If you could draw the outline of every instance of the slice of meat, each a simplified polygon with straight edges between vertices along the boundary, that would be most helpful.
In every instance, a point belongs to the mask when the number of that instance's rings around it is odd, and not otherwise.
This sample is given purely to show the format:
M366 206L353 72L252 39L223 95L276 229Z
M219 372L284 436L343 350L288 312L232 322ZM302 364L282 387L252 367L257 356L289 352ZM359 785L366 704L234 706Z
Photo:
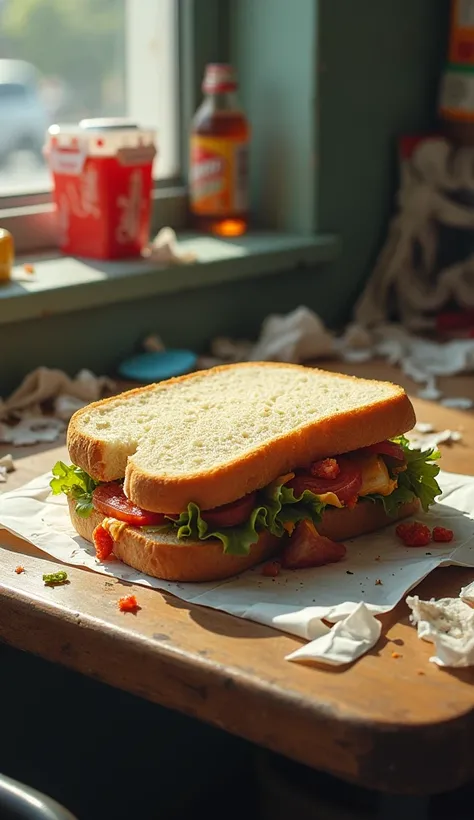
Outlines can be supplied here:
M383 441L363 448L360 452L369 452L381 455L385 455L400 461L405 461L405 456L403 448L399 445L388 440Z
M201 511L201 516L208 526L215 529L233 527L245 523L248 519L256 503L257 493L253 492L231 503L215 508Z
M322 566L340 561L346 555L346 548L344 544L332 540L319 534L311 521L306 520L299 523L295 531L284 550L282 557L282 567L292 569L299 569Z
M296 497L299 497L305 490L309 490L317 495L322 495L328 492L332 492L338 497L341 502L345 502L358 495L359 490L362 484L362 476L360 468L350 460L342 457L337 459L337 463L339 467L339 472L337 476L333 478L322 478L306 473L300 473L286 485L292 488Z

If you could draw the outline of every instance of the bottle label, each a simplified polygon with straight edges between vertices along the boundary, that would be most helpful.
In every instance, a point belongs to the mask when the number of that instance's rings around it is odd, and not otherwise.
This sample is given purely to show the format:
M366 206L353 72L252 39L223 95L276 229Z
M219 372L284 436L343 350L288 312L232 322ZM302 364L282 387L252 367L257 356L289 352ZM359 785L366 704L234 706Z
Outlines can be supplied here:
M189 184L191 206L194 213L200 215L224 216L247 212L248 206L248 141L225 138L216 138L192 134L191 139Z
M454 0L452 7L451 28L449 48L449 59L451 63L455 63L474 66L474 0Z

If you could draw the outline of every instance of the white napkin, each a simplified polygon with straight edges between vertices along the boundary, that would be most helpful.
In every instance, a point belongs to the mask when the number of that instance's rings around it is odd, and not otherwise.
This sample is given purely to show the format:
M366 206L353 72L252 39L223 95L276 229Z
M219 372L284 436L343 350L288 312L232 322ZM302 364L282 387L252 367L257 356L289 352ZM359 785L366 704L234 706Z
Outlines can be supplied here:
M436 377L474 371L474 339L456 340L440 343L410 333L402 325L394 323L383 323L369 329L357 324L348 324L342 336L338 337L326 328L319 316L307 306L300 306L286 315L269 315L263 322L258 340L254 343L245 339L234 339L219 337L213 340L210 350L211 356L204 359L201 366L212 366L224 362L251 361L279 361L293 363L301 363L331 358L353 363L359 363L381 358L393 365L398 365L402 371L419 385L418 397L428 400L440 401L444 406L459 409L471 409L474 403L469 397L463 396L444 398Z
M337 342L337 350L344 361L366 361L378 357L385 359L391 364L399 366L404 373L420 385L418 396L427 400L437 400L443 397L437 385L437 376L447 376L474 370L474 339L457 339L441 343L418 336L407 331L402 325L394 323L381 323L370 330L355 324L347 326L344 334ZM444 406L462 409L470 409L474 403L469 397L460 396L443 399Z
M380 623L375 616L391 610L416 584L438 566L453 564L474 567L474 478L441 472L439 480L444 493L440 501L424 518L430 526L442 525L455 530L454 543L434 543L419 549L405 547L395 535L395 526L346 542L348 556L340 563L300 571L282 570L277 578L264 577L259 567L226 581L204 584L185 584L166 582L146 576L114 559L103 564L97 563L92 545L82 539L72 528L64 496L50 496L48 473L21 488L0 495L0 526L22 537L42 551L67 564L88 567L97 572L145 586L167 591L186 601L213 608L293 634L306 641L306 645L289 657L292 661L311 660L338 665L354 661L375 644L380 634Z
M72 379L61 370L40 367L27 375L18 388L4 402L0 397L0 441L18 446L55 441L65 429L65 424L76 410L91 402L98 400L106 390L114 390L114 383L106 377L96 377L90 370L83 369ZM44 402L52 402L53 415L44 415L41 410ZM20 419L19 424L7 424L10 419Z
M474 609L461 599L449 598L427 601L420 600L418 596L407 597L407 603L412 610L411 621L417 625L419 638L435 644L435 655L429 660L439 666L446 667L460 668L474 665Z
M263 321L259 338L256 343L245 340L237 340L221 337L215 338L211 344L212 365L222 362L253 361L276 361L290 363L299 363L317 359L337 356L335 336L327 329L317 314L306 306L300 306L286 315L271 314Z

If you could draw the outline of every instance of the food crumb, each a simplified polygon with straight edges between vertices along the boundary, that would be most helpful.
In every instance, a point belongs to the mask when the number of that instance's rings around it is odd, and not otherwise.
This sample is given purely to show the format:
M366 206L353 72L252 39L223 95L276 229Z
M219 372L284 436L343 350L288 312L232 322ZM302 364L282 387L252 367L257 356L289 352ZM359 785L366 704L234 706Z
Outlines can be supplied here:
M379 555L375 557L375 561L379 561L381 560L381 556Z
M19 565L15 569L15 573L17 574L21 574L25 572L25 568L24 567Z
M35 272L35 268L33 264L29 263L25 263L23 267L25 273L30 274L34 274Z
M426 673L422 670L417 670L417 675L422 676L424 676Z
M141 608L138 603L135 595L132 595L119 599L118 606L120 611L125 613L128 612L135 613Z
M402 657L402 655L400 653L396 652L392 652L391 657L394 659L398 659Z
M46 586L52 586L52 587L69 583L68 576L66 571L59 571L55 573L43 574L42 578Z
M383 583L381 579L376 579L375 581L375 585L383 585Z

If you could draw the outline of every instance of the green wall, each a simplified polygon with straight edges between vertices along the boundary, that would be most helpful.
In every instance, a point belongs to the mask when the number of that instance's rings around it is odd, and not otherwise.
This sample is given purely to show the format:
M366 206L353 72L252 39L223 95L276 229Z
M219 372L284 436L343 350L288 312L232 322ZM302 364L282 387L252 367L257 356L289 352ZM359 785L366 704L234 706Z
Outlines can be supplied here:
M142 339L151 332L159 333L167 347L190 347L200 352L206 351L210 338L216 335L228 335L238 337L256 337L263 319L270 312L285 313L304 303L307 295L315 287L315 276L312 270L302 269L289 274L285 273L234 282L139 300L114 304L105 307L54 315L29 321L0 325L0 396L5 397L30 370L40 365L60 368L72 375L85 366L98 374L107 373L112 375L118 363L132 352L140 350ZM324 269L320 268L318 275L324 276Z
M393 204L397 178L396 139L401 133L427 130L435 126L437 90L446 49L449 5L447 0L286 0L232 0L232 56L239 68L242 101L256 127L252 155L254 199L264 225L306 232L316 229L341 235L344 251L310 305L332 324L346 319L382 244Z
M320 4L319 79L319 143L317 176L319 230L332 230L342 236L343 253L333 268L318 306L328 321L346 320L383 243L393 204L397 180L396 139L399 134L428 130L436 125L436 96L446 48L448 17L448 0L323 0Z

